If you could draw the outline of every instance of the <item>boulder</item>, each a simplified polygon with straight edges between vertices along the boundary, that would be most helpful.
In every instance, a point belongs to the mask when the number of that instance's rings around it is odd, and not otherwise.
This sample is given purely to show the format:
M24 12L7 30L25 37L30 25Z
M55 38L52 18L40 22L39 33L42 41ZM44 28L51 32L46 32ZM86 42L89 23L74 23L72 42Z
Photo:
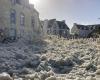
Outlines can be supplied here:
M96 80L96 78L94 77L89 76L85 79L88 80Z
M41 61L43 61L47 60L47 58L44 54L42 57L41 55Z
M49 66L47 61L41 61L40 65L38 66L37 71L40 72L41 70L46 71L50 71L51 69L51 67Z
M40 80L40 79L37 73L33 73L35 74L29 74L25 76L25 79L28 80L26 79L31 80Z
M10 75L6 73L2 73L1 75L0 73L0 80L13 80L10 76Z
M32 74L33 72L33 70L29 68L24 68L21 70L21 74Z
M98 69L97 71L96 69L96 74L99 75L100 75L100 69Z
M54 76L50 76L52 77L49 77L45 80L56 80L58 79Z
M21 78L17 78L19 79L13 79L16 80L24 80Z
M73 61L69 58L65 58L67 59L62 59L54 60L50 59L49 62L53 68L54 67L65 66L73 66L74 65Z
M49 72L43 71L45 72L41 72L40 79L43 80L44 80L49 77L54 75L55 74L51 71Z
M75 65L74 64L71 58L65 58L65 59L51 60L50 59L48 63L51 65L53 71L56 73L62 73L60 74L68 73L73 69L71 68Z
M97 69L100 69L100 65L99 66L98 64Z
M25 66L28 68L37 68L39 66L40 62L41 62L39 57L37 56L36 60L35 58L26 60L25 62Z
M95 72L97 68L96 65L95 65L91 63L87 65L86 68L87 71L94 71Z

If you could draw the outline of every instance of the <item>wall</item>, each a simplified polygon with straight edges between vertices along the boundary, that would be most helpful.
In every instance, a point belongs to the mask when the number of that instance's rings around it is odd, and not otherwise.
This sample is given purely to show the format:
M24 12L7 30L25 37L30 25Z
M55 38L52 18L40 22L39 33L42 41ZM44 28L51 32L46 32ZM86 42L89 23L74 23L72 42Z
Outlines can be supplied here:
M36 32L41 30L39 17L39 13L34 9L34 6L28 4L28 0L22 0L24 4L23 5L21 4L22 5L17 4L13 5L15 4L11 4L11 0L0 0L0 14L3 14L0 16L4 16L5 18L3 19L6 19L2 22L4 22L4 27L6 27L8 32L7 36L11 36L11 30L12 28L16 30L16 33L17 37L21 37L31 40L32 39L33 40L37 35L37 38L39 34L36 33ZM10 14L11 10L14 10L12 9L16 10L16 24L12 26L10 22ZM25 16L25 26L20 26L20 16L22 12ZM31 17L34 16L34 19L35 23L33 28L31 22ZM34 34L36 34L35 36L34 38Z

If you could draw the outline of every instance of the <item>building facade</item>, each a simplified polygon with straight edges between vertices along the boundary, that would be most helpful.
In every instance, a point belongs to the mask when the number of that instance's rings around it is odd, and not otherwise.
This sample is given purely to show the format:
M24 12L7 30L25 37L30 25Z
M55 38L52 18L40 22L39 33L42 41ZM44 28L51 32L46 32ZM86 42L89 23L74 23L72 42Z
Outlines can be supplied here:
M83 37L81 38L88 37L90 33L91 33L95 30L100 30L100 24L90 25L82 25L75 23L74 24L71 30L71 32L72 34L78 37Z
M36 34L38 36L37 34L39 34L38 31L39 33L41 29L39 17L39 13L34 9L34 5L30 4L29 5L29 0L0 0L0 30L1 30L3 35L4 35L8 38L14 39L19 38L27 39L29 40L33 40L35 38Z
M61 37L68 37L69 35L69 30L70 30L66 24L65 21L58 21L55 19L50 19L52 20L48 20L42 21L43 31L44 35L55 35Z
M70 34L70 30L68 26L66 25L65 20L61 21L57 21L59 28L59 35L60 37L69 38Z

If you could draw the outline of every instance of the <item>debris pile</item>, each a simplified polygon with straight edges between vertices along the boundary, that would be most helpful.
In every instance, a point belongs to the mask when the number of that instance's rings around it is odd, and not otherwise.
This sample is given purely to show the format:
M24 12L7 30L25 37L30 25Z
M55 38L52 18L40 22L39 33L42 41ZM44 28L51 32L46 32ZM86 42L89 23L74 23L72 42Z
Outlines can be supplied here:
M52 38L45 40L47 44L43 43L34 43L34 45L32 44L26 44L21 42L17 42L5 44L0 44L0 80L3 80L2 77L10 78L5 80L12 80L13 77L16 80L38 80L77 80L93 80L100 79L100 49L98 46L100 45L97 40L92 42L88 39L71 40L61 39ZM8 75L4 76L3 75L5 74L2 72L7 72L6 74Z

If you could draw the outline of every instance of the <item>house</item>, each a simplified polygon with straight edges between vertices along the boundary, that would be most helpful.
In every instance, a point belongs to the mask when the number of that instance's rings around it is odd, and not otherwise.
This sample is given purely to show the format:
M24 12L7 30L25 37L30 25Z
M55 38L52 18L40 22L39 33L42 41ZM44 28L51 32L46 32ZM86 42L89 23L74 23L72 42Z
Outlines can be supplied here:
M57 19L52 19L48 21L47 34L52 35L58 35L59 33L59 27L57 26L59 26L56 20Z
M76 36L84 38L84 37L88 37L90 33L91 33L95 30L100 30L100 24L90 25L83 25L75 23L74 24L71 30L71 33Z
M41 21L42 29L42 33L44 34L42 34L44 38L47 37L47 32L48 20L43 20L45 21Z
M64 20L62 21L57 21L59 28L59 34L60 38L61 36L67 38L65 37L69 37L70 33L70 29L69 28L66 24Z
M43 36L46 37L49 35L58 35L59 33L58 29L59 29L56 19L50 19L52 20L47 20L41 21L42 27L43 31L42 29L43 33Z
M66 24L65 21L58 21L55 19L49 19L51 20L46 20L42 21L43 31L44 35L55 35L61 37L67 37L69 34L69 30L70 30Z
M37 36L39 37L40 36L38 32L40 32L41 29L39 17L39 14L34 7L34 5L30 4L29 5L29 0L0 0L0 31L2 31L2 33L0 33L0 37L1 35L1 34L6 36L6 38L15 39L24 38L22 39L32 40Z

